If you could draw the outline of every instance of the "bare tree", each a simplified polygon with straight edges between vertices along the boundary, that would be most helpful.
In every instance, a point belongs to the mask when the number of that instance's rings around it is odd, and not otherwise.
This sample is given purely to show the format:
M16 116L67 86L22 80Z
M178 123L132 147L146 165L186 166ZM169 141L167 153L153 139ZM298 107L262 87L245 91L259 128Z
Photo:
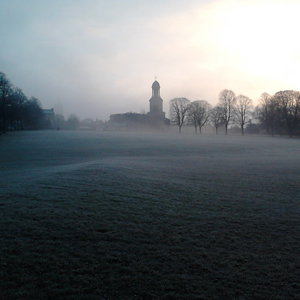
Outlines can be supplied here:
M171 100L170 101L170 117L172 122L178 126L179 132L180 133L181 133L181 129L184 124L185 123L188 111L188 109L190 102L188 99L184 98L175 98Z
M290 137L292 137L297 126L300 122L300 93L296 91L290 90L286 90L284 91L280 91L276 93L273 97L276 102L278 106L278 111L280 115L280 118L284 123L286 127L288 133Z
M223 109L219 106L215 106L210 112L210 120L212 124L215 128L216 134L218 134L218 128L224 123L223 116Z
M197 121L198 115L199 103L196 101L192 102L191 102L188 107L188 117L189 121L194 127L195 133L197 133L198 124Z
M234 117L235 121L241 128L241 134L244 135L244 129L246 124L251 120L251 116L252 100L246 96L242 95L239 95L236 99L236 104L234 108Z
M194 125L195 131L196 134L197 132L197 128L199 128L199 133L201 134L203 126L208 122L209 118L209 114L211 107L211 106L207 101L203 100L198 100L191 103L190 104L188 110L188 115L190 122Z
M236 97L233 91L225 89L226 90L221 91L220 95L219 96L219 105L222 109L223 113L223 119L225 127L225 133L227 136L228 132L228 126L232 120L234 112L234 108L236 103Z

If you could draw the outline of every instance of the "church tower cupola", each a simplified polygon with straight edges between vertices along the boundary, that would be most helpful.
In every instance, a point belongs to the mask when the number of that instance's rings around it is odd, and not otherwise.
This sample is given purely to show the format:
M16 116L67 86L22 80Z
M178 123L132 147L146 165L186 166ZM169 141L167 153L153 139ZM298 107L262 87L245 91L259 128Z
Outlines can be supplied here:
M156 118L163 119L165 118L165 114L163 111L163 100L160 96L160 85L158 81L156 80L155 80L152 85L152 96L150 100L149 99L150 104L150 108L149 115L153 118L158 119Z
M155 97L160 97L160 85L158 81L156 80L155 80L152 85L152 96Z

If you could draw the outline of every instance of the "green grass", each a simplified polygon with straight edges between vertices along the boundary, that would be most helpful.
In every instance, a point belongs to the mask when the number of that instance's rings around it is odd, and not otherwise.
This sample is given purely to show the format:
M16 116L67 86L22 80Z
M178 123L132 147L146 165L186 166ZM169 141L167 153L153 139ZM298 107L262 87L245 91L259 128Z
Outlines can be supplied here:
M0 264L0 287L2 299L295 299L300 297L300 221L299 217L300 181L300 145L298 140L255 137L212 137L147 135L143 136L68 132L25 132L1 137L0 228L1 259Z

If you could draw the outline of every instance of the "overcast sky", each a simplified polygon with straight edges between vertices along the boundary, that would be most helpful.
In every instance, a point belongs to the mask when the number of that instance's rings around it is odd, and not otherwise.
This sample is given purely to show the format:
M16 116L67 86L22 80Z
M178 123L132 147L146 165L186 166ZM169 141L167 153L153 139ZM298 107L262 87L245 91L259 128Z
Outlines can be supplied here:
M185 97L191 100L205 99L214 105L217 101L219 92L223 89L231 89L237 94L244 94L256 101L263 92L273 93L286 89L300 90L300 41L299 37L300 21L300 0L265 1L261 0L238 1L230 0L109 0L0 0L0 68L16 86L22 88L26 95L39 98L44 108L57 107L62 103L64 116L74 113L83 118L89 117L107 119L111 113L128 112L148 112L148 99L151 95L151 85L156 75L161 86L161 95L164 100L164 110L168 112L168 101L175 97Z

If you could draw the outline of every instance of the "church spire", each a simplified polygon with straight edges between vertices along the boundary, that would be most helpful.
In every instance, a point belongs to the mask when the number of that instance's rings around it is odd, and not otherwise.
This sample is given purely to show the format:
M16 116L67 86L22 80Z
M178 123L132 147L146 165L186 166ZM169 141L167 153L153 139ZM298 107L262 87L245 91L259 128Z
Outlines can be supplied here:
M152 96L155 97L160 97L160 85L157 80L155 80L152 85Z

